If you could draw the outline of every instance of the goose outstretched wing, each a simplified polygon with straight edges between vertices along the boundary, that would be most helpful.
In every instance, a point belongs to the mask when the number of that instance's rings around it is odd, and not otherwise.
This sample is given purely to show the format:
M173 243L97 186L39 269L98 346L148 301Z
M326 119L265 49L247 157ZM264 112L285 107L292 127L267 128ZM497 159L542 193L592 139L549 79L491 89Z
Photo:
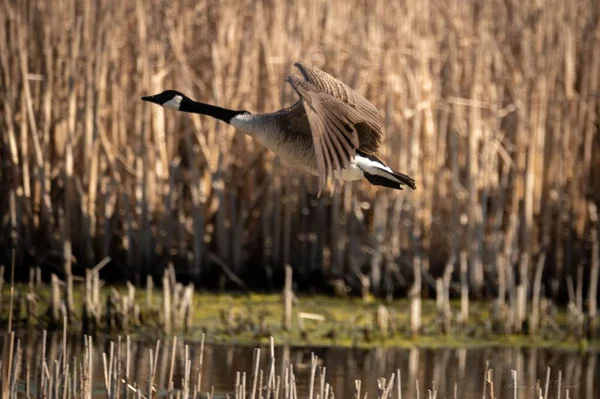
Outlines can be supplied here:
M333 171L348 168L359 146L359 136L355 126L363 120L360 113L354 108L320 89L311 83L296 76L289 76L287 80L299 95L307 117L312 135L318 172L319 189L318 196L327 185L330 177L333 177Z
M298 62L294 64L302 74L305 80L312 84L319 89L353 108L360 116L360 120L355 127L358 135L359 143L359 149L368 154L373 154L377 152L384 133L384 127L382 118L377 109L374 105L354 90L344 83L325 72L308 64Z

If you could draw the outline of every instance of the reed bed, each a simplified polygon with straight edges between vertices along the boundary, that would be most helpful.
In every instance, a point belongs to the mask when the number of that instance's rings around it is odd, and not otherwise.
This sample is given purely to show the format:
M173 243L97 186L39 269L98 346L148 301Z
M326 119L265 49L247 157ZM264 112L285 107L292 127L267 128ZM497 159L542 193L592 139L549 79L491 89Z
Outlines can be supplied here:
M336 368L344 365L334 365L329 369L313 351L305 360L292 357L289 347L280 351L282 358L277 358L273 339L266 345L243 353L251 355L251 359L235 359L231 366L236 367L242 365L248 368L237 371L220 369L215 361L213 349L205 347L204 338L198 343L181 342L176 336L168 340L141 344L128 336L107 340L101 347L91 337L67 335L66 331L54 336L43 332L39 345L29 341L29 337L10 332L5 338L0 362L3 372L1 382L3 398L156 398L209 398L222 397L234 399L294 399L300 397L310 399L335 398L340 386ZM522 380L525 370L536 372L535 355L525 364L516 362L513 370L495 370L487 360L478 370L479 377L464 373L466 356L464 351L459 353L458 361L463 372L454 383L444 376L450 356L440 357L434 367L433 380L424 384L418 380L426 375L419 367L419 348L412 348L408 353L408 370L402 370L392 361L391 370L380 369L389 376L378 378L376 382L359 379L354 380L354 393L347 395L359 399L374 397L378 399L425 398L517 398L523 394L527 397L548 398L593 397L595 356L590 356L589 369L564 373L545 366L542 377L530 376ZM234 383L230 386L213 386L220 379L215 373L235 374ZM379 359L377 365L390 367ZM368 387L377 387L376 392L369 392ZM74 345L73 340L81 340L81 344ZM332 378L336 381L337 385L329 384Z
M66 0L51 5L41 0L3 1L0 16L0 151L2 160L0 170L0 242L5 243L0 263L10 264L12 247L19 274L39 265L44 279L55 273L64 283L66 313L72 310L73 282L110 255L113 261L104 272L114 280L126 279L141 287L148 273L158 279L171 261L178 277L204 286L271 288L283 286L285 266L291 264L298 287L386 296L408 295L414 299L412 329L419 331L420 297L462 297L461 318L469 320L469 298L495 298L497 305L496 320L510 319L511 330L520 331L531 313L534 329L549 301L565 298L578 321L596 323L599 265L600 140L598 119L600 55L599 3L582 0L518 1L319 1L160 1ZM380 154L391 166L416 178L418 190L403 192L374 188L365 183L346 184L330 197L315 198L315 180L288 167L249 138L234 133L232 128L198 116L169 113L140 101L139 96L171 87L200 100L259 112L276 109L296 100L283 80L298 59L327 70L361 92L383 112L387 134Z

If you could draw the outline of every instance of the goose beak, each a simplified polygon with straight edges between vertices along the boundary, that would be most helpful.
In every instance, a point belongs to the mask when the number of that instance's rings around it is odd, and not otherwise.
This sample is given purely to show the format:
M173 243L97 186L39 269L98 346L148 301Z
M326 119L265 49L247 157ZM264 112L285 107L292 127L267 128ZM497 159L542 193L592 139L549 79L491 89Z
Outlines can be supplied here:
M150 96L145 96L141 97L142 100L160 105L162 105L162 103L159 97L160 96L154 95Z

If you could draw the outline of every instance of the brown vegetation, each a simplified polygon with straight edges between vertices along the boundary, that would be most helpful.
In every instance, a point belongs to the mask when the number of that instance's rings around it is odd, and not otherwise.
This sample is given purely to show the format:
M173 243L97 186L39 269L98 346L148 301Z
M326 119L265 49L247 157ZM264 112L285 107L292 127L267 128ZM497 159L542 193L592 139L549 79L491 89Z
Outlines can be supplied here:
M600 199L599 77L600 67L600 10L597 1L472 1L264 1L240 3L235 1L78 1L3 0L0 15L0 185L1 241L16 248L17 266L41 264L46 271L62 271L67 289L66 307L72 307L72 278L110 255L122 276L142 283L146 272L159 276L170 259L180 275L193 280L222 273L240 284L236 277L283 275L284 265L293 265L295 281L305 281L316 272L332 278L344 277L348 286L390 296L399 285L418 297L432 294L436 277L448 276L439 286L455 296L460 281L463 296L497 295L500 315L508 299L518 327L528 313L524 298L568 294L575 313L597 316L598 228L596 209ZM347 184L331 198L315 199L315 180L286 166L259 145L225 125L197 116L170 113L139 101L139 96L174 87L199 100L255 111L272 110L293 102L295 97L283 81L296 59L310 62L350 84L381 109L388 131L381 155L390 166L416 177L418 190L401 192L371 187L366 183ZM468 318L467 300L460 317ZM423 283L412 285L414 273ZM10 251L0 254L8 264ZM545 302L534 298L536 308Z

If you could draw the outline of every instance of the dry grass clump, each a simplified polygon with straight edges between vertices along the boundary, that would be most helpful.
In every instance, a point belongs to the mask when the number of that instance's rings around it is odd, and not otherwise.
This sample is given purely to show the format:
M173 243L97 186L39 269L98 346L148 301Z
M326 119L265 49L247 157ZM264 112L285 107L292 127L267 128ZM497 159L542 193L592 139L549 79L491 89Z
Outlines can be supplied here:
M0 16L0 154L1 221L0 240L16 249L17 266L41 264L46 272L61 272L65 284L67 312L72 308L73 277L110 255L115 261L112 271L139 284L147 273L159 274L170 259L180 275L202 283L201 276L227 275L227 281L278 284L285 264L292 264L297 282L313 284L315 272L358 290L389 296L406 291L416 299L439 288L463 298L462 318L468 318L468 297L497 297L499 314L509 305L516 330L520 330L526 315L539 313L546 299L567 295L575 313L596 321L599 241L597 211L600 189L600 144L598 122L600 47L597 3L588 1L442 1L261 1L242 4L235 1L63 1L52 5L42 0L3 1ZM415 176L419 190L403 193L370 187L365 183L347 184L330 198L314 199L315 181L286 166L252 140L219 123L198 116L169 113L139 101L140 95L175 87L200 100L256 111L272 110L295 101L283 79L296 59L316 64L356 88L383 112L387 133L381 156L394 168Z

